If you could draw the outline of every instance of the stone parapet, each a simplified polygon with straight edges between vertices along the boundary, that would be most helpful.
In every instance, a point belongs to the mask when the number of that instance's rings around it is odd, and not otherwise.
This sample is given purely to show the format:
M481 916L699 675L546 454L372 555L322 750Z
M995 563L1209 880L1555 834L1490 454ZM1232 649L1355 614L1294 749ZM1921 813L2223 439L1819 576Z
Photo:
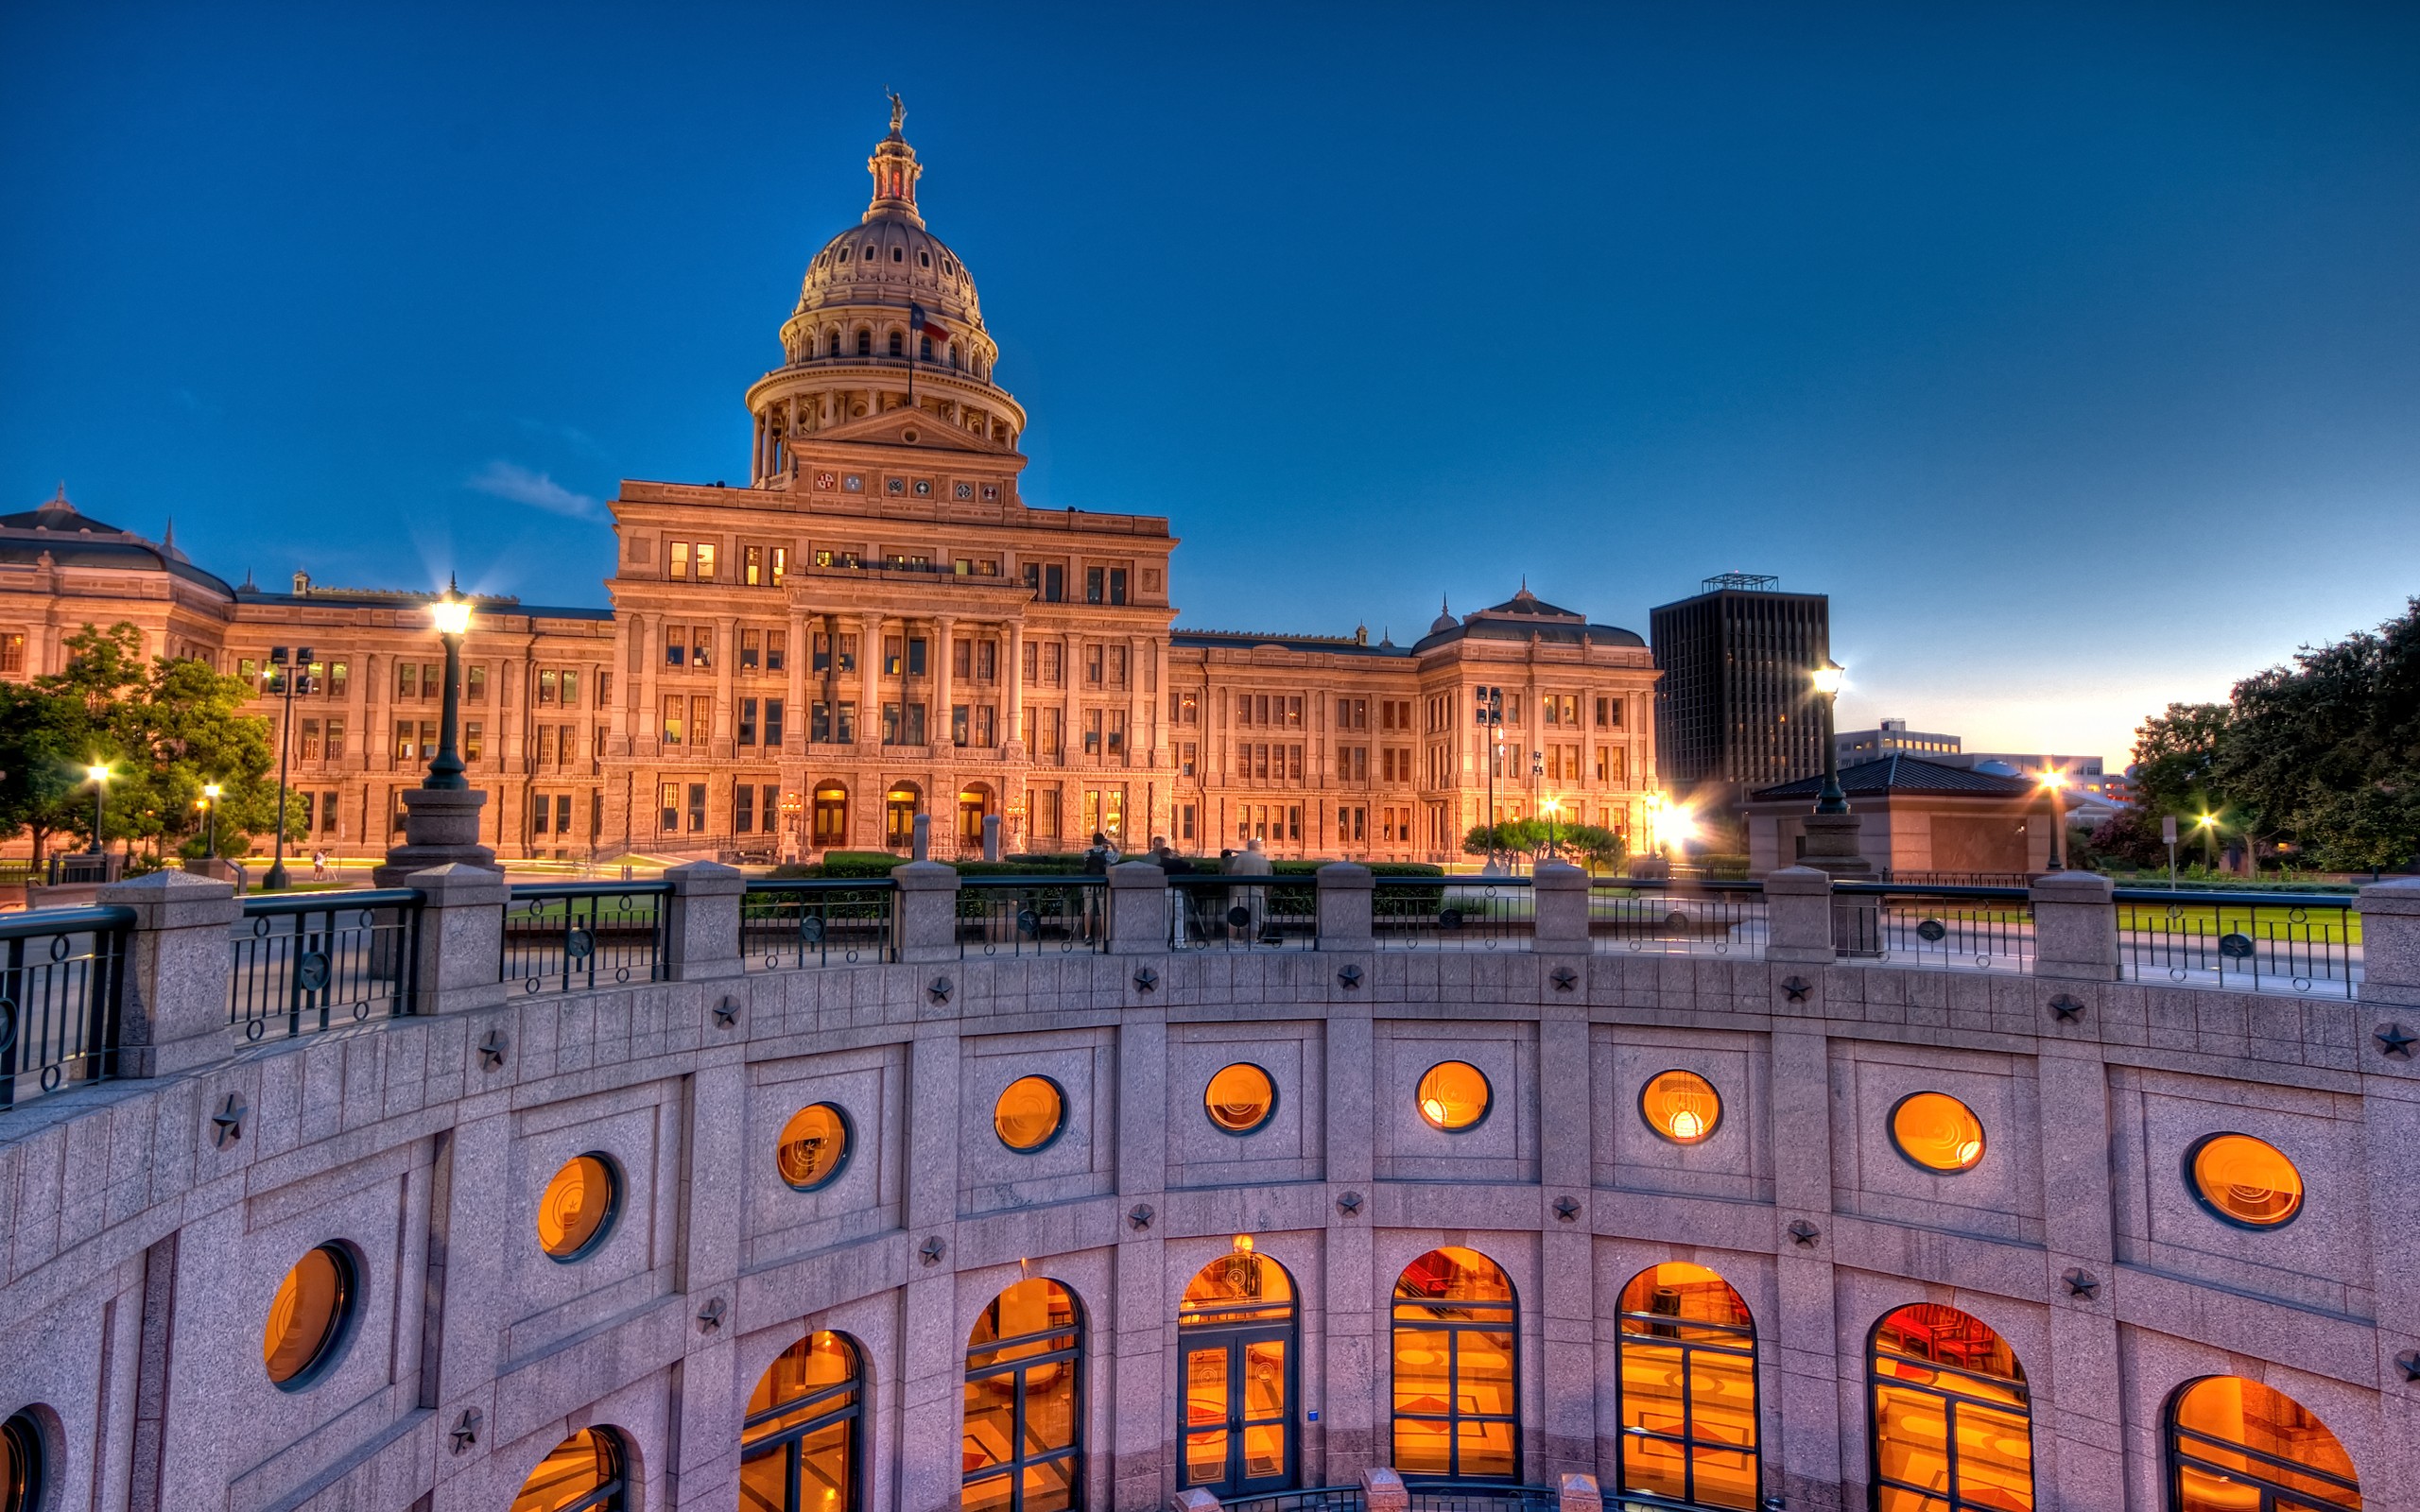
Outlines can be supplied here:
M2078 980L2111 981L2118 979L2119 963L2113 882L2099 873L2068 871L2044 874L2033 881L2029 894L2034 923L2034 974L2040 977Z
M899 961L929 964L958 958L959 952L957 936L957 907L959 878L956 868L944 863L925 860L906 862L890 872L896 885L894 929Z
M1768 873L1762 882L1769 920L1765 959L1774 962L1830 964L1836 959L1831 875L1812 867L1790 867Z
M2361 1002L2420 1006L2420 877L2369 885L2360 889L2355 908L2360 918L2363 979L2359 988Z
M1340 861L1321 867L1316 873L1316 927L1318 946L1322 950L1368 951L1373 941L1374 874L1369 866Z
M1170 903L1165 870L1151 862L1127 861L1109 867L1106 879L1107 947L1111 954L1127 955L1156 954L1167 949L1169 936L1168 914Z
M228 1054L227 1007L232 963L230 933L242 912L231 883L165 870L98 887L97 903L131 909L135 916L126 951L120 1009L119 1076L143 1077L170 1074L223 1058Z
M402 882L421 893L420 918L415 938L415 1013L452 1014L489 1008L502 1002L505 995L499 971L503 941L503 914L510 891L502 872L468 863L453 863L408 874Z
M742 974L744 965L740 952L740 921L746 877L737 868L713 862L694 862L667 868L663 875L672 889L667 901L666 976L674 981L719 980Z
M1532 872L1534 943L1537 950L1584 952L1590 949L1590 879L1584 868L1566 863L1549 860L1537 863Z

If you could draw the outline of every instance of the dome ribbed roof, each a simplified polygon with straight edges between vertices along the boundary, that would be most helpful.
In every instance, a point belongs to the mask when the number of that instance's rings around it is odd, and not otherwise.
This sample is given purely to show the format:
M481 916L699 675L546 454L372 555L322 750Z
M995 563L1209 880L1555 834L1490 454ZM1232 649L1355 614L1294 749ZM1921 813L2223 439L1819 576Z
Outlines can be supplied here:
M904 108L894 95L891 129L868 162L875 191L859 225L834 236L808 263L795 316L839 306L921 304L931 314L981 329L979 302L972 277L954 250L926 229L916 203L916 186L923 168L903 134Z

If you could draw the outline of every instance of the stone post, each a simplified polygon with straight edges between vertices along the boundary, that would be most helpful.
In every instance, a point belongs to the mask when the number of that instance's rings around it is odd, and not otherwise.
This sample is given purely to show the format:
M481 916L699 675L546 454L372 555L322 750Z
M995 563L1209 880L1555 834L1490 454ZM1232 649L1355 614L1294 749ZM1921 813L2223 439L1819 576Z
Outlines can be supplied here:
M679 981L717 980L740 975L745 968L740 950L740 911L746 878L737 868L714 862L693 862L667 868L664 874L672 890L666 903L666 980Z
M1603 1499L1596 1478L1584 1473L1565 1473L1560 1477L1558 1488L1558 1512L1602 1512Z
M927 963L955 960L959 954L957 934L957 905L959 878L954 866L925 860L904 863L890 871L898 888L895 900L898 957L901 962Z
M1409 1512L1409 1492L1400 1475L1391 1468L1380 1467L1363 1469L1359 1477L1367 1512Z
M2361 886L2355 905L2361 922L2363 976L2358 993L2360 1001L2420 1007L2420 879L2404 879Z
M1768 913L1768 937L1764 959L1772 962L1831 964L1836 958L1831 900L1832 879L1825 871L1806 867L1791 867L1772 871L1762 880Z
M99 887L96 901L100 905L131 908L135 916L123 964L117 1074L127 1079L168 1075L227 1057L233 1047L228 1036L228 1002L233 955L231 933L242 911L230 883L165 870Z
M1202 1488L1196 1487L1179 1491L1169 1502L1169 1512L1218 1512L1222 1503L1215 1495Z
M1167 950L1169 895L1165 872L1154 863L1128 860L1110 867L1107 873L1108 953L1122 955L1155 954Z
M914 816L911 821L911 860L922 861L929 859L929 841L931 819L930 814L919 813Z
M507 995L498 971L502 955L504 912L510 888L501 871L467 863L451 863L410 874L403 883L421 892L422 905L415 948L415 1012L423 1014L465 1012L500 1005Z
M1322 866L1316 873L1316 924L1318 948L1322 950L1366 951L1373 947L1374 874L1369 867L1357 863L1339 862Z
M2065 871L2045 874L2033 880L2029 895L2034 920L2034 974L2053 979L2115 981L2120 973L2112 880L2094 872Z
M1549 860L1536 863L1532 875L1534 950L1586 953L1590 948L1590 881L1585 869L1568 863Z
M1001 816L997 814L986 814L982 820L982 858L988 862L998 862L1002 856L1001 830L1002 826Z
M440 789L424 787L405 788L399 796L406 812L406 844L389 849L386 861L372 871L373 885L383 888L418 885L409 879L429 870L458 864L474 866L502 873L495 865L493 850L479 844L480 813L488 795L479 788Z

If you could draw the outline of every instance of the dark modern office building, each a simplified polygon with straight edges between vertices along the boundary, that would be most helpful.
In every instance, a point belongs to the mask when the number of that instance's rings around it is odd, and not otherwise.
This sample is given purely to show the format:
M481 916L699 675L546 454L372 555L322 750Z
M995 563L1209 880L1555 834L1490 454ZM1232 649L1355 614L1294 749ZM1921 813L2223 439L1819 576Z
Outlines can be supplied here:
M1827 595L1779 592L1776 576L1728 573L1703 580L1701 593L1651 610L1651 642L1655 664L1662 672L1656 697L1656 733L1660 774L1668 789L1726 808L1741 790L1795 780L1822 769L1824 735L1809 673L1829 657Z

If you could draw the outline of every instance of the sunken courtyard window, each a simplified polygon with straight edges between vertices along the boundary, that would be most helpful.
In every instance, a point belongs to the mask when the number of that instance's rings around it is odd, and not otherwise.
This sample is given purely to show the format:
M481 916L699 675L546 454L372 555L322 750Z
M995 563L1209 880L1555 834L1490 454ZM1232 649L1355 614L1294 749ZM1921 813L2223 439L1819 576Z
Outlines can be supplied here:
M607 1157L594 1152L579 1155L564 1164L548 1181L540 1200L536 1225L542 1247L550 1258L566 1263L593 1254L610 1233L619 1206L620 1181L617 1168Z
M819 1190L838 1177L850 1154L850 1128L843 1110L831 1103L817 1103L801 1109L788 1120L781 1133L776 1158L782 1179L797 1191Z
M295 1392L312 1383L338 1352L357 1293L354 1261L342 1246L331 1243L312 1248L286 1273L272 1300L264 1332L263 1357L270 1381L282 1389Z
M1276 1095L1273 1083L1266 1071L1247 1061L1227 1065L1211 1077L1204 1093L1205 1108L1210 1120L1222 1130L1237 1135L1252 1133L1266 1125L1274 1112Z
M1456 1132L1475 1127L1488 1113L1492 1095L1488 1080L1478 1069L1461 1060L1447 1060L1431 1067L1421 1078L1416 1091L1417 1106L1422 1119L1442 1131Z
M1054 1140L1063 1126L1065 1108L1063 1093L1055 1082L1045 1076L1031 1074L1017 1078L1002 1091L994 1106L994 1126L998 1137L1006 1147L1020 1153L1035 1153Z

